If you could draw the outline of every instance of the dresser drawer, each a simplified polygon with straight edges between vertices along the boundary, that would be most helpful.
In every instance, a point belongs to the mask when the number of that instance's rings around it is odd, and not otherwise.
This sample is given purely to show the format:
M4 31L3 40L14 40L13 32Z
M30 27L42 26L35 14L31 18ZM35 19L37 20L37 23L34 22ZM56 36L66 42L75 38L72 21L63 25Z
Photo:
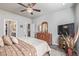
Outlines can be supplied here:
M52 34L48 33L39 32L41 33L36 33L36 38L38 38L38 39L46 41L50 46L52 42Z

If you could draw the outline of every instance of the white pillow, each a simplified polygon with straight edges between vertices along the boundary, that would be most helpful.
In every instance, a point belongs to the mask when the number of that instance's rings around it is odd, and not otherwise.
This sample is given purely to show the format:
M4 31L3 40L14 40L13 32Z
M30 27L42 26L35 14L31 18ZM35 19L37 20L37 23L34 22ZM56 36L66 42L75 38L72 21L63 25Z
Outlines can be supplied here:
M18 39L15 37L11 36L11 39L14 44L18 44Z
M2 37L0 37L0 47L3 47L4 45L4 43Z
M11 41L10 37L5 35L6 36L1 37L3 38L4 45L12 45L12 41Z

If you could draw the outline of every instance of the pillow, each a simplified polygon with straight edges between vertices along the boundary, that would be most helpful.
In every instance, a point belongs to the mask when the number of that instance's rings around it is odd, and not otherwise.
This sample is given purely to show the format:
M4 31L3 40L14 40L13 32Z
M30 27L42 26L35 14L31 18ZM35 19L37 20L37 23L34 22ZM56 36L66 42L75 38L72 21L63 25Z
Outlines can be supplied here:
M18 39L15 37L11 36L11 39L14 44L18 44Z
M4 43L2 37L0 37L0 47L3 47L4 45Z
M3 40L5 45L12 45L12 42L9 36L3 36Z

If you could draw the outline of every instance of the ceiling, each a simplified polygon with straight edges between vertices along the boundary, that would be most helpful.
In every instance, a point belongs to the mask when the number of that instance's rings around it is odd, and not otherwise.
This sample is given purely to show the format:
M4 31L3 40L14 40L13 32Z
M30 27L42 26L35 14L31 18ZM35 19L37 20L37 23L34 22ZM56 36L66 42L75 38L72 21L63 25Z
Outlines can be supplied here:
M26 9L24 7L16 3L0 3L0 9L1 9L14 13L18 14L25 17L34 18L38 17L42 15L46 14L57 11L63 9L71 7L73 4L69 3L38 3L33 7L39 9L42 11L40 12L34 12L36 11L32 12L35 14L32 15L27 12L19 12L23 9ZM27 5L27 3L23 3L26 5Z

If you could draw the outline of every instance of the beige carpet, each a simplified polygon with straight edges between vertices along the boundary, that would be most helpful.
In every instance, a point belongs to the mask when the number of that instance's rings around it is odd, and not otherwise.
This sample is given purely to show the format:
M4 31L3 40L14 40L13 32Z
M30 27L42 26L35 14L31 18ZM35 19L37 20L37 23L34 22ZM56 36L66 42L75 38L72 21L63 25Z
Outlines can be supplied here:
M50 55L51 56L66 56L65 52L60 50L51 48ZM46 56L50 56L47 54L43 55Z
M50 56L66 56L65 52L63 51L58 50L54 49L51 49L50 54Z

